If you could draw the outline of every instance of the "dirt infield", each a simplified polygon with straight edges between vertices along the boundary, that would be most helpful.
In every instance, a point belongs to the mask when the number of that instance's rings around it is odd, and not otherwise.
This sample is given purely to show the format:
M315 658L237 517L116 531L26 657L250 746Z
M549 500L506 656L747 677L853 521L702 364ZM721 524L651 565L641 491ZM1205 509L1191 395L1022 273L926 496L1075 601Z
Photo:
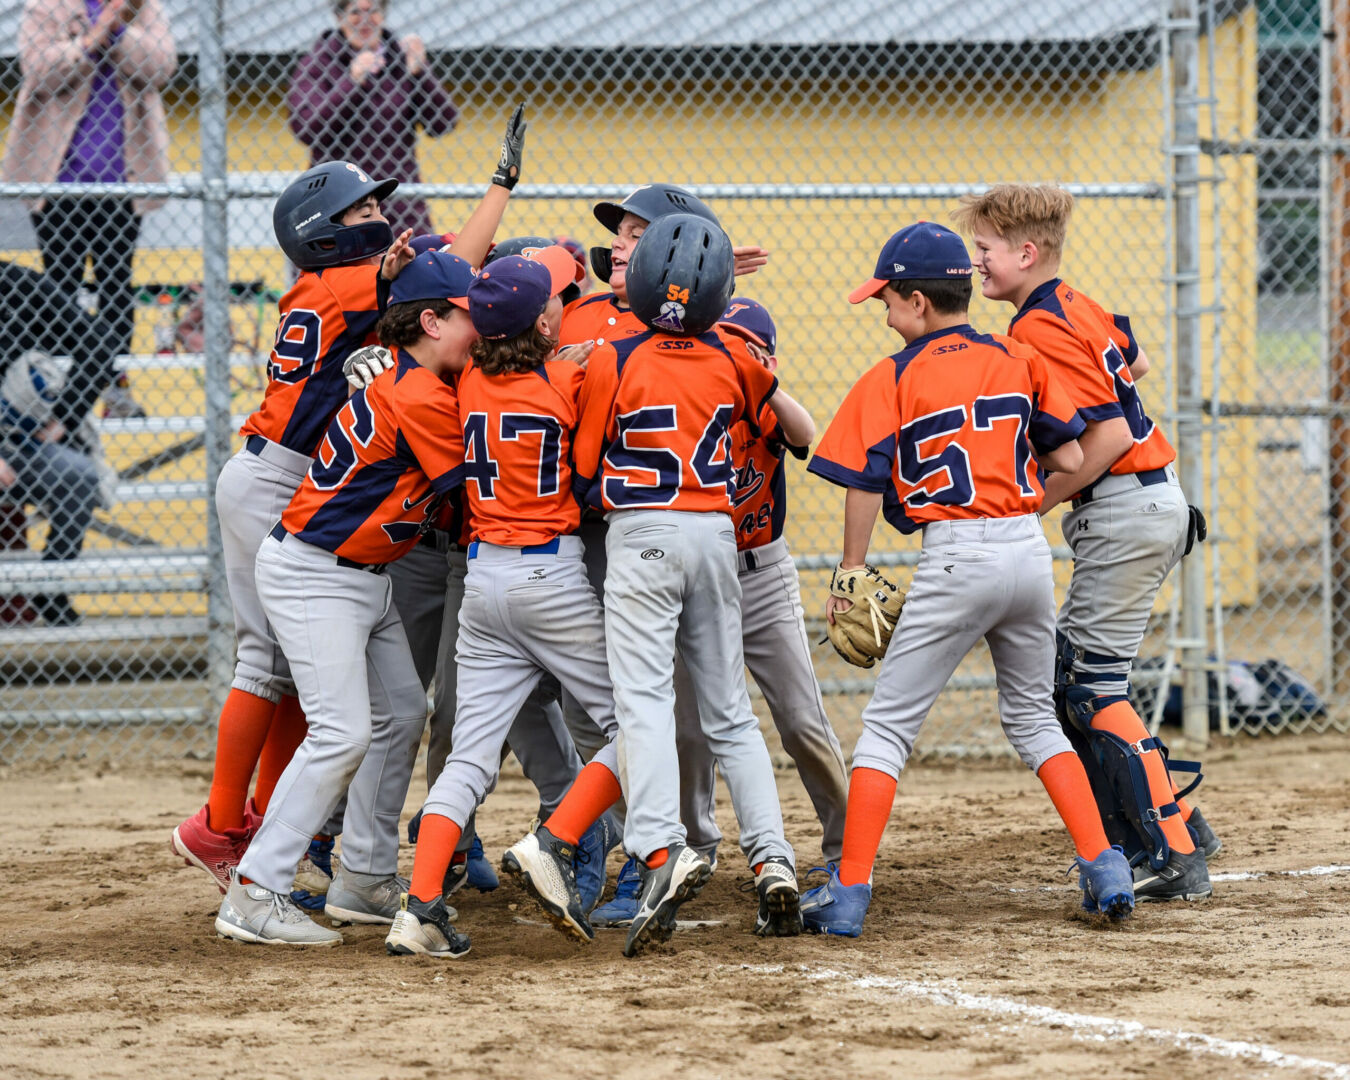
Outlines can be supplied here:
M1202 805L1225 840L1213 901L1201 906L1149 906L1122 928L1101 927L1081 917L1063 874L1072 851L1038 784L1020 768L1005 765L915 766L906 774L876 870L876 896L863 939L758 941L750 935L751 899L736 890L747 874L729 843L711 885L683 913L715 924L679 932L670 946L637 962L621 958L622 934L602 931L595 945L579 948L541 924L510 887L462 899L460 926L473 936L473 952L458 962L386 958L381 928L347 929L344 948L308 952L268 950L221 941L212 929L219 897L201 872L176 865L166 845L171 827L201 803L209 780L203 764L96 770L87 764L0 776L0 1075L7 1077L440 1077L450 1069L477 1078L572 1076L613 1077L1166 1077L1350 1076L1350 739L1341 736L1236 742L1210 751ZM511 772L481 817L490 853L517 839L533 811L532 788ZM790 835L804 868L815 859L813 818L794 772L779 774ZM1288 874L1335 864L1341 873Z

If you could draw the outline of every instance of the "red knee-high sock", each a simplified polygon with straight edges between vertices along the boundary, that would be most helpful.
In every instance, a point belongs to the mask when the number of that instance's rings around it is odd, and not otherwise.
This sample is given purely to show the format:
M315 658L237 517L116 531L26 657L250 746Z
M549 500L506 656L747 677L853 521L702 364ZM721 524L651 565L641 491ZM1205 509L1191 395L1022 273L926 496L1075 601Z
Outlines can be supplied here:
M414 897L424 902L430 903L441 896L445 876L461 834L461 827L444 815L424 813L421 823L409 892Z
M1076 753L1067 751L1052 757L1043 763L1037 774L1069 832L1079 856L1089 861L1096 859L1108 846L1099 810L1084 768Z
M842 884L851 885L868 882L881 840L892 809L897 783L896 779L881 771L859 766L851 771L842 853L839 868L839 877Z
M567 843L575 846L584 832L619 799L622 793L619 781L613 772L603 764L593 761L581 770L555 811L543 825L555 836Z
M307 732L307 723L297 697L289 695L282 697L276 706L259 759L257 776L254 788L254 801L259 814L265 813L276 784Z
M219 719L216 754L211 788L208 800L208 823L216 831L242 827L249 785L273 717L275 705L268 699L234 688L228 694Z
M1127 700L1119 700L1098 711L1092 718L1093 729L1108 731L1133 744L1150 737L1145 725ZM1172 784L1161 752L1153 751L1143 755L1151 799L1155 809L1174 801ZM1194 852L1195 848L1181 813L1160 820L1160 825L1172 849L1182 854Z

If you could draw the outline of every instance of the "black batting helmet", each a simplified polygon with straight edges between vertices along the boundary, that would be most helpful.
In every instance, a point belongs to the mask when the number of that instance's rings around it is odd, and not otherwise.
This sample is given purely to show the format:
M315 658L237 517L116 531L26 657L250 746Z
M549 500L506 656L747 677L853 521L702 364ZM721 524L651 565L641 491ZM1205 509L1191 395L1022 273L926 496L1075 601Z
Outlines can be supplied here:
M386 250L393 243L393 230L387 222L369 221L349 226L341 225L341 217L347 209L370 196L382 202L398 187L398 180L375 181L355 165L345 162L329 162L309 169L283 191L274 208L273 221L276 238L285 255L301 270L315 270L357 262Z
M626 213L631 213L649 223L671 214L693 214L715 225L720 225L718 218L708 206L687 190L671 184L657 183L638 187L618 203L602 202L595 205L593 211L597 220L611 232L617 233L622 219Z
M734 289L734 257L731 242L719 225L693 213L667 214L649 224L638 241L627 266L627 294L630 307L643 323L655 330L693 336L707 332L721 319Z

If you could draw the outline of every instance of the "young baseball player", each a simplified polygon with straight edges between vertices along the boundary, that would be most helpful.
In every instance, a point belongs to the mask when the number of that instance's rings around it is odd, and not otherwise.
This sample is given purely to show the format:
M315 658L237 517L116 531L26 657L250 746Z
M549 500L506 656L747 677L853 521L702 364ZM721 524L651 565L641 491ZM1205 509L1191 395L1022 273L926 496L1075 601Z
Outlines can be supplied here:
M1037 512L1043 496L1037 465L1072 472L1082 461L1076 438L1084 426L1041 358L1026 347L975 331L967 321L972 268L965 246L952 230L923 221L898 231L883 246L873 277L849 295L853 304L875 297L885 305L888 325L905 339L906 348L872 368L850 390L809 465L810 471L846 488L842 559L836 578L863 567L878 510L903 534L923 530L923 549L899 623L884 659L853 756L842 856L826 882L802 897L804 925L812 931L858 937L871 900L873 863L892 807L897 781L928 711L964 656L983 637L995 663L1002 727L1021 758L1039 776L1076 844L1085 908L1124 918L1133 907L1130 870L1122 854L1107 843L1085 771L1055 719L1050 674L1054 649L1052 556ZM853 605L832 590L826 614L830 622Z
M304 733L303 715L292 701L296 692L284 657L257 602L253 563L263 540L300 484L332 418L348 399L342 361L357 347L372 342L377 318L387 299L389 283L411 256L407 231L396 242L379 205L397 186L397 180L375 181L350 163L334 162L309 169L283 192L272 215L279 246L302 273L280 302L280 320L268 367L269 381L262 404L241 429L246 445L222 468L216 491L227 580L235 616L238 653L235 678L220 717L212 787L207 805L175 828L170 847L187 862L207 871L223 892L229 885L229 868L237 866L265 807L245 821L244 809L249 781L261 755L266 766L259 776L277 777ZM486 254L520 170L526 124L518 107L508 124L499 161L487 193L456 238L454 251L477 265ZM330 840L316 842L316 861L325 864L333 847ZM305 879L306 887L321 889L326 876L320 872Z
M418 848L408 896L385 941L388 953L457 957L467 951L467 941L448 930L440 885L465 822L495 784L511 720L543 676L552 673L604 731L607 739L560 806L546 822L503 855L502 868L519 879L560 929L585 942L594 937L577 891L573 862L581 834L619 797L616 728L605 653L603 612L584 570L581 541L575 536L581 510L572 492L571 444L584 370L573 361L553 359L562 307L558 295L574 279L575 261L563 247L553 245L522 255L492 260L468 291L469 314L481 338L473 345L473 362L457 381L465 452L464 469L472 533L457 647L456 710L452 751L423 808Z
M712 872L708 859L687 845L679 817L679 771L675 756L673 665L677 646L694 680L701 723L737 807L741 846L754 870L760 904L755 926L758 934L790 935L799 932L798 894L791 850L786 841L771 763L745 689L732 505L734 482L729 429L744 418L754 426L766 401L787 424L810 418L779 389L774 374L751 357L743 341L711 332L730 299L735 261L727 234L704 217L680 212L651 221L624 267L631 309L650 327L646 332L600 346L590 356L574 450L576 489L589 505L606 512L605 632L622 750L626 850L642 862L642 888L623 952L629 957L672 934L677 906L699 892Z
M460 307L474 274L468 262L449 253L433 252L415 258L396 278L378 328L381 340L395 348L395 367L350 399L333 420L298 491L258 552L255 575L259 600L289 663L310 728L278 783L270 808L234 874L215 924L220 935L267 944L338 945L342 936L312 922L287 894L293 869L314 835L347 790L342 874L347 891L383 903L383 893L403 891L396 873L399 819L425 719L425 698L383 569L415 544L422 530L439 519L449 494L460 484L463 461L458 405L447 380L462 367L475 334ZM326 910L345 921L378 921L363 911L333 911L334 880ZM373 774L372 784L353 783L360 769Z
M797 572L782 534L786 516L786 453L805 460L815 426L789 432L767 408L758 419L758 434L744 421L731 430L736 489L733 501L741 602L743 646L747 665L765 697L786 751L793 759L822 824L822 849L826 862L837 862L841 852L848 783L842 752L825 711L804 626ZM715 777L713 756L698 722L696 695L683 664L676 662L676 728L681 780L681 816L689 844L713 860L721 835L715 820ZM772 372L778 372L776 327L768 311L755 300L736 297L723 315L717 329L743 338L752 356ZM621 870L614 900L595 912L596 924L626 925L636 908L636 863Z
M1222 846L1210 827L1172 782L1165 745L1150 734L1128 700L1128 679L1160 585L1190 546L1192 517L1172 466L1176 455L1163 433L1144 412L1134 384L1149 366L1126 317L1109 313L1057 275L1073 199L1066 190L1050 185L997 184L984 194L965 198L954 217L972 234L984 295L1016 306L1008 334L1045 355L1085 422L1082 467L1057 472L1046 479L1043 512L1071 498L1072 508L1061 521L1065 539L1074 552L1074 571L1058 620L1056 692L1061 718L1091 775L1111 840L1123 845L1135 868L1135 894L1139 900L1200 899L1212 894L1205 859ZM1198 764L1173 761L1171 766L1198 770Z

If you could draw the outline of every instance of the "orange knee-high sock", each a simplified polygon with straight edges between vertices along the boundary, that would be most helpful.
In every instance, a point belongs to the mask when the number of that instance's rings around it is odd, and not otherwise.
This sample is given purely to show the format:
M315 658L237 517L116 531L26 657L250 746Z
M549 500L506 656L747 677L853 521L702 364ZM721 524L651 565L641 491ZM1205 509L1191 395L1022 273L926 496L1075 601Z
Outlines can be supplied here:
M441 814L424 814L421 823L409 892L413 897L428 903L442 896L444 878L461 834L461 827Z
M282 697L277 705L260 755L253 796L257 812L264 815L277 782L307 733L307 723L297 697L288 695Z
M1094 714L1091 724L1094 729L1108 731L1133 744L1150 737L1145 725L1128 701L1123 699L1114 702ZM1173 789L1163 757L1158 750L1143 755L1151 799L1155 809L1173 802ZM1172 849L1183 854L1193 852L1195 848L1181 813L1160 820L1160 825Z
M871 874L881 839L892 809L897 783L896 779L881 771L859 766L851 771L841 859L839 866L839 877L842 885L853 885L867 882Z
M276 708L272 701L233 687L228 694L219 719L216 754L211 788L208 800L208 823L216 831L242 827L244 823L244 808L248 795L248 788Z
M1089 861L1096 859L1108 846L1099 810L1084 768L1076 753L1067 750L1052 757L1043 763L1037 774L1069 832L1079 856Z
M622 793L619 780L611 770L601 763L592 761L582 769L555 811L543 825L555 836L567 843L575 846L584 832L608 809L619 799Z
M651 853L645 861L646 866L650 869L656 869L662 866L668 861L669 853L669 848L661 848L656 851Z

